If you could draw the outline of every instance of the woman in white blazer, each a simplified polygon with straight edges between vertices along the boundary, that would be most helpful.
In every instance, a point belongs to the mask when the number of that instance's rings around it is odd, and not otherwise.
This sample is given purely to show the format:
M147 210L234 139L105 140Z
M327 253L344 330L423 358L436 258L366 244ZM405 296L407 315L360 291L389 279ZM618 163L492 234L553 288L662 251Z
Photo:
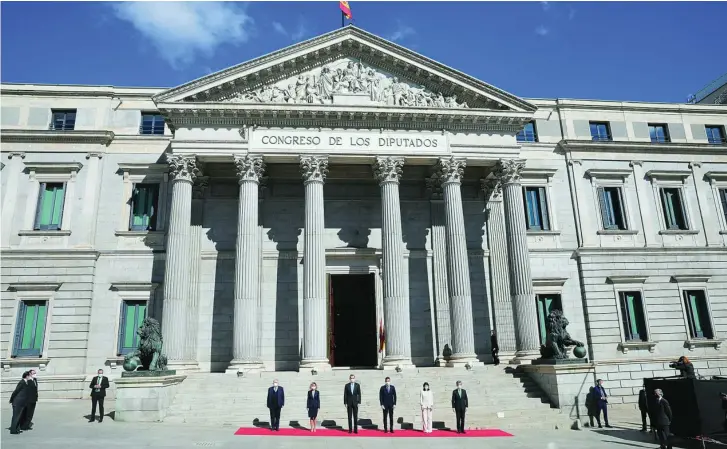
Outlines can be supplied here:
M432 419L433 399L433 395L430 389L429 384L425 382L423 385L423 389L420 393L420 400L422 423L422 429L424 433L432 433Z

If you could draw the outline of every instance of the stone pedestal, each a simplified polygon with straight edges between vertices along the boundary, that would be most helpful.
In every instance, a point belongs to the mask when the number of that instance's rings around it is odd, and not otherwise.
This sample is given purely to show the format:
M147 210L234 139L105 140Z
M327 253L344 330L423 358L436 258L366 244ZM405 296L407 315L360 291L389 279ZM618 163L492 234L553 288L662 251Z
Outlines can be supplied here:
M185 379L187 375L170 375L166 376L145 376L121 377L114 381L116 388L115 415L114 420L124 422L160 422L164 420L173 401L179 384Z
M571 363L553 364L536 363L522 366L521 369L546 393L552 404L575 419L577 415L576 410L576 397L582 420L587 417L587 411L585 407L585 397L595 380L595 369L593 364L573 359Z

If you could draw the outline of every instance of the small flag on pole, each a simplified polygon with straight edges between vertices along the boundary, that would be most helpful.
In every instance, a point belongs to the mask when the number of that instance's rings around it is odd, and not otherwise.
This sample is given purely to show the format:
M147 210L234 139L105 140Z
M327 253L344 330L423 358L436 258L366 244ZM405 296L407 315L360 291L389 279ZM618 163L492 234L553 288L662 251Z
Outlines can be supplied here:
M348 1L339 1L339 7L342 12L343 16L350 20L352 19L352 15L350 7Z
M383 319L380 320L379 337L379 353L383 352L385 348L385 332L383 324Z

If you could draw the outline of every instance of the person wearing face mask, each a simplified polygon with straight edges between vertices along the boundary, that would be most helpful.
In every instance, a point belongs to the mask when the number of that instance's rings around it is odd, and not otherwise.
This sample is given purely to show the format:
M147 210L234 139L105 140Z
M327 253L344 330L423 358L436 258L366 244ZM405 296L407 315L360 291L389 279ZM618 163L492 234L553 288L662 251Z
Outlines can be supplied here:
M37 374L36 370L32 369L27 373L29 373L27 381L28 389L28 393L27 402L20 425L20 429L24 431L32 430L33 425L32 420L38 399L38 393Z
M92 412L89 421L91 423L95 421L95 413L97 405L99 409L99 423L103 422L104 412L104 401L106 394L106 389L109 388L109 381L107 377L103 375L103 370L99 369L97 372L97 376L92 379L89 386L91 390L90 396L92 401Z
M462 381L457 381L456 384L457 388L453 391L451 403L456 416L457 432L459 434L465 434L465 418L466 410L468 407L468 399L466 390L462 389Z
M310 385L307 397L307 405L306 405L310 422L311 432L316 432L316 422L317 416L320 406L320 398L319 393L317 390L317 384L314 382Z
M423 389L420 393L420 400L422 423L422 429L424 433L432 433L432 421L433 399L433 395L430 389L429 384L425 382L423 385Z
M277 379L274 379L272 386L268 389L267 400L267 407L270 413L270 427L271 431L279 431L281 409L284 407L284 391L282 387L280 387Z
M397 399L396 389L391 383L390 377L385 377L385 384L380 389L379 400L380 398L380 405L383 411L384 434L387 432L387 414L389 419L389 424L388 428L390 433L394 433L393 424L393 414Z
M361 392L360 385L355 382L355 377L352 373L349 377L349 383L344 388L344 395L343 402L347 409L349 434L352 432L358 434L358 408L361 402Z
M28 382L29 376L29 372L27 371L23 373L22 378L17 385L14 391L11 395L9 401L12 405L13 412L11 420L10 431L11 434L21 434L21 424L23 423L25 408L28 402L29 390Z

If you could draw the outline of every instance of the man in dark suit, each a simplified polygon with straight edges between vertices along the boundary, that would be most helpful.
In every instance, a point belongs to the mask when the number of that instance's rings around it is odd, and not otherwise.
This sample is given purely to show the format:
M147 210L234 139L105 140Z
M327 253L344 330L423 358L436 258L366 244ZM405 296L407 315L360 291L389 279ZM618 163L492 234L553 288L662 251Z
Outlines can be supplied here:
M358 434L358 408L361 402L361 392L360 385L355 382L355 377L352 373L349 377L349 383L344 388L344 395L343 402L347 409L349 433L354 433Z
M393 414L397 401L396 389L391 383L390 377L385 377L385 384L380 389L379 397L381 406L383 411L383 416L384 432L387 433L387 414L389 419L389 427L390 433L394 433L393 426Z
M21 425L24 411L28 401L28 384L29 372L23 372L22 378L17 385L14 391L11 395L9 401L12 405L13 411L11 420L10 431L11 434L21 434Z
M493 364L496 366L500 364L499 353L499 346L497 338L496 331L493 330L491 333L491 351L493 360Z
M669 437L670 431L669 427L672 419L672 413L669 402L663 398L663 393L661 389L657 389L653 391L656 398L654 405L654 409L652 413L653 419L653 425L655 426L660 445L660 449L672 449L672 446L669 442Z
M27 398L27 402L20 425L20 430L31 430L33 426L32 420L38 399L38 391L37 374L36 370L32 369L28 372L29 374L27 380L28 389Z
M600 418L601 412L603 412L604 422L606 428L612 428L609 424L608 417L607 407L608 403L607 398L608 396L604 387L603 386L603 379L598 379L595 387L596 411L596 420L600 429L602 427Z
M280 418L281 410L284 405L284 392L283 388L279 386L277 379L274 379L272 387L268 388L267 401L267 407L270 413L270 425L271 431L279 431Z
M99 409L99 423L103 422L104 412L104 401L106 394L106 389L109 388L109 382L107 377L103 375L103 370L99 369L97 372L97 376L91 380L89 387L91 389L92 411L89 422L95 422L95 415L97 404Z
M642 427L641 431L646 433L647 429L647 418L649 406L645 389L641 389L639 393L638 404L639 409L641 414L642 423ZM651 421L651 419L648 420Z
M466 410L468 407L468 399L466 390L462 389L462 381L457 381L456 384L457 388L453 390L451 402L452 403L452 407L456 415L456 421L457 433L465 434L465 418Z

